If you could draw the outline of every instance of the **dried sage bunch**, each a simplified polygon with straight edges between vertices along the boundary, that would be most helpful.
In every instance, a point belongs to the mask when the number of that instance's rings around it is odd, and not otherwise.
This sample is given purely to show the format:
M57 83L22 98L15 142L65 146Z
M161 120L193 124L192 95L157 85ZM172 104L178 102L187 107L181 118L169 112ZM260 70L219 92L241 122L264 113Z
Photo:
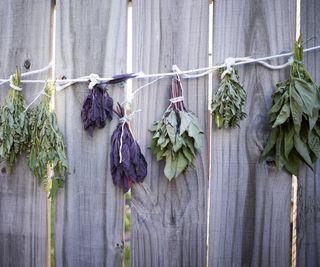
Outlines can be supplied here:
M131 187L133 183L139 183L143 181L147 174L147 163L144 156L141 152L139 145L133 136L129 123L130 116L128 117L126 116L124 108L118 103L117 110L114 111L118 116L120 118L117 127L113 133L111 139L111 151L110 155L111 163L111 172L114 184L122 188L124 193L128 191Z
M58 127L55 113L51 111L50 106L51 99L55 89L54 84L46 84L43 93L43 97L38 105L32 108L29 112L30 147L27 152L27 161L28 165L40 184L47 186L47 184L50 174L49 168L52 168L53 172L52 180L52 184L49 197L53 197L56 195L59 188L63 187L64 183L64 179L68 168L68 164L65 151L64 138Z
M295 59L290 72L290 78L286 81L277 84L277 88L272 97L272 106L269 112L272 129L265 147L261 156L261 160L265 160L269 156L274 158L278 170L284 167L290 174L298 175L300 162L306 163L312 170L313 164L320 154L320 127L319 116L320 102L319 89L302 63L303 55L303 50L301 37L295 43Z
M200 128L197 117L191 112L186 109L183 101L182 86L179 78L172 78L172 97L170 100L170 104L160 121L155 122L151 130L152 134L151 151L156 157L158 161L165 160L164 175L170 180L179 176L186 170L188 166L195 167L194 162L193 164L197 152L200 148L202 143L202 138L203 132Z
M25 111L25 103L24 98L20 90L19 85L20 87L21 74L18 68L15 75L10 77L13 84L10 89L4 101L4 104L0 108L0 155L1 161L4 161L8 166L8 173L10 174L18 156L24 151L25 151L29 140L28 125L28 117Z
M242 86L239 82L239 77L236 70L232 66L222 72L222 79L220 83L219 87L213 98L211 106L212 108L212 114L217 128L220 129L223 127L226 128L234 128L239 125L240 120L246 117L246 113L244 112L244 108L246 101L247 96L245 91Z

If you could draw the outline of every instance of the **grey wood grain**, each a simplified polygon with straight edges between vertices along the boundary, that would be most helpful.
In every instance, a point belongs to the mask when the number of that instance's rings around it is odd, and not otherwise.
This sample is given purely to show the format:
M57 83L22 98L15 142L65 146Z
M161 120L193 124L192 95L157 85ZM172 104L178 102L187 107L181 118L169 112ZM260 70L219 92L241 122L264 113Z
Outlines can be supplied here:
M298 198L297 229L297 266L320 266L320 179L320 162L319 159L315 165L315 170L314 172L305 166L301 168L299 177ZM305 47L312 47L320 44L320 30L319 26L320 22L320 2L316 0L308 0L306 1L301 1L301 32L302 36L305 41ZM307 68L317 84L320 85L320 51L319 50L305 54L304 55L304 60L306 68Z
M247 92L247 98L246 111L248 115L240 124L240 128L233 129L213 130L212 137L212 157L211 166L212 172L211 189L209 241L209 266L290 266L290 205L291 177L285 172L277 172L272 161L259 163L259 157L268 136L269 128L267 113L271 105L271 95L275 88L276 83L287 78L288 70L272 71L256 65L238 67L241 82ZM213 42L213 64L220 63L227 57L233 57L251 56L255 57L275 54L287 49L292 49L295 36L295 0L276 1L234 0L227 1L214 1ZM213 91L217 89L219 77L216 72L213 83Z
M26 164L25 155L20 155L11 175L8 175L6 165L0 163L0 266L10 266L14 267L25 266L37 266L42 267L47 265L48 257L48 241L47 198L45 190L39 186ZM20 67L22 72L33 70L46 66L50 60L51 41L50 37L51 27L52 6L51 1L30 0L26 1L20 0L0 1L0 78L7 78L15 72L16 65ZM31 102L37 92L41 90L43 85L30 85L22 84L23 92L27 103ZM10 87L6 84L0 87L0 97L1 105ZM42 73L31 78L47 78L48 74ZM25 64L27 59L31 65Z
M56 94L56 109L58 117L58 122L65 136L66 145L70 168L65 187L58 196L56 207L55 234L56 266L122 266L123 248L123 214L124 204L122 191L114 186L111 178L109 160L111 135L117 123L116 118L103 129L95 131L92 138L84 129L80 116L83 100L88 93L87 84L78 84ZM92 1L58 0L56 7L57 16L56 71L57 78L65 77L72 78L96 73L103 77L109 77L115 74L126 72L126 48L127 0L114 0L110 1L98 0ZM115 101L123 100L123 88L115 86L109 92Z
M143 109L132 120L133 130L136 137L148 162L148 174L143 184L133 186L132 193L132 217L131 266L206 266L207 191L208 187L208 152L206 138L203 138L203 147L196 161L196 170L188 169L186 174L169 183L163 174L164 164L156 161L148 148L151 140L151 136L148 130L155 121L160 119L169 104L171 78L165 78L155 84L143 89L138 93L133 101L133 109ZM176 64L182 69L189 69L208 66L208 19L209 9L207 0L189 0L183 1L173 0L136 0L132 2L133 14L133 71L142 70L147 73L167 72L171 70L172 64ZM207 101L208 79L204 77L199 79L182 81L184 88L186 105L196 113L205 132L207 132L207 118L208 114ZM147 80L134 83L133 91L139 86L152 80Z

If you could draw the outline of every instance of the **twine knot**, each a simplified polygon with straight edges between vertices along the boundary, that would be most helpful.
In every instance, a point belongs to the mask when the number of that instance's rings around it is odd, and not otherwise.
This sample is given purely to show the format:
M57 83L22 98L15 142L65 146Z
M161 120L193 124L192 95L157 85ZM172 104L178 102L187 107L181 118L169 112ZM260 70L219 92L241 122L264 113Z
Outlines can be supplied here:
M90 82L88 86L89 89L92 90L94 86L100 83L100 79L99 81L100 78L98 74L95 74L93 73L89 75L89 78Z
M224 62L226 66L226 68L221 75L221 79L223 79L226 74L232 74L233 68L234 64L235 66L236 60L236 59L232 57L227 57L229 58L226 58Z
M14 75L10 75L9 82L9 86L13 89L18 91L22 91L22 88L20 87L15 85L13 81Z
M183 96L179 96L179 97L170 98L169 101L172 103L176 103L181 102L185 99L184 98Z

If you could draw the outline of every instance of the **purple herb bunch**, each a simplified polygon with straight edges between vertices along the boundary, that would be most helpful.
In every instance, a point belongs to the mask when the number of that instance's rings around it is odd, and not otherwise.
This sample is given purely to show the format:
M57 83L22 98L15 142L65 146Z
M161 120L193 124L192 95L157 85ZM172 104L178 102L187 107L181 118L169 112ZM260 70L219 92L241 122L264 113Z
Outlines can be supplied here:
M108 119L111 122L113 113L113 100L110 96L107 91L108 87L115 84L122 83L137 76L137 74L133 73L128 74L121 74L113 76L111 80L101 83L94 85L90 93L86 98L83 105L81 112L81 117L84 124L85 130L88 130L91 137L95 128L104 128Z
M100 83L95 85L92 89L90 93L86 98L83 105L81 112L81 117L84 124L85 130L88 130L91 137L95 128L101 128L105 127L107 120L111 121L113 113L113 100L110 96L107 91L107 84Z
M122 188L125 194L131 187L133 183L139 183L143 181L147 174L147 163L136 140L135 140L128 122L128 117L126 116L124 108L118 103L117 107L114 111L118 116L120 118L117 126L111 137L111 149L110 158L111 172L114 184Z

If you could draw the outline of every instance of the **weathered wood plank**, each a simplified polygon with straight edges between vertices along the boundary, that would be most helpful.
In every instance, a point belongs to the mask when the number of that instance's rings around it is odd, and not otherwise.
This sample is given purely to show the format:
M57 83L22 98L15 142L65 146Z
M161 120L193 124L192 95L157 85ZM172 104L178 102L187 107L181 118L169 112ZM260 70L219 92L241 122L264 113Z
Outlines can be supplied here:
M84 131L80 116L81 109L84 98L88 93L87 85L79 84L56 94L56 108L59 124L65 136L70 167L70 173L67 178L65 187L59 195L56 208L55 234L56 266L122 266L123 214L124 205L123 198L123 193L113 185L109 166L110 140L112 132L116 125L116 119L101 130L96 130L92 138ZM123 73L126 69L126 44L127 0L97 1L75 1L58 0L56 8L57 16L56 63L56 78L64 76L70 78L96 73L103 77L109 77L117 73ZM109 91L115 101L123 98L123 88L115 87Z
M315 173L306 167L301 168L299 177L298 198L297 231L297 266L306 266L311 267L320 265L320 179L320 161L318 160L315 167ZM320 30L319 26L320 22L320 2L316 0L308 0L306 1L301 1L301 31L303 39L306 41L306 47L316 46L320 44ZM306 66L317 83L320 84L320 51L318 50L304 55Z
M248 115L246 119L240 123L240 128L228 130L213 130L212 139L212 169L209 244L209 266L290 266L290 205L291 177L286 173L276 171L273 163L258 163L259 157L267 138L269 131L267 112L271 105L271 95L277 82L287 78L288 71L271 71L259 66L246 66L238 67L242 83L248 94L246 109ZM276 1L234 0L214 1L213 48L213 64L220 63L227 57L234 56L251 56L255 57L274 54L293 47L295 36L295 0ZM217 89L219 77L216 73L213 83L213 90Z
M155 120L159 120L169 103L171 78L165 78L156 84L144 89L138 93L133 101L133 109L143 109L134 118L132 122L135 135L139 142L148 162L148 174L144 183L133 187L132 192L132 217L131 266L206 266L206 258L207 194L208 182L208 158L207 143L204 137L202 150L196 161L196 171L190 169L182 176L171 182L166 179L163 173L164 164L156 161L147 148L150 144L151 136L148 130ZM208 66L208 19L209 9L207 0L188 0L184 1L172 0L153 1L147 0L136 0L132 2L133 14L133 71L142 70L147 73L167 72L171 70L172 64L176 64L183 69L187 69ZM182 82L184 87L186 105L197 114L204 130L207 131L207 77ZM148 81L134 82L133 90Z
M48 227L47 214L47 201L46 192L38 184L26 164L25 157L23 154L18 160L12 174L8 175L4 164L0 164L0 266L46 266L48 255L47 248L48 244L47 225ZM10 1L0 1L0 77L5 78L14 73L17 64L23 72L40 68L47 65L50 60L50 33L52 8L51 1L33 0L24 1L20 0L14 0ZM35 94L41 90L43 85L40 84L34 85L23 85L23 91L27 104L33 99ZM2 104L8 90L8 83L0 87L0 99ZM45 73L40 75L34 76L31 78L47 78L47 74ZM27 59L31 63L30 68L26 68L27 64L24 64Z

